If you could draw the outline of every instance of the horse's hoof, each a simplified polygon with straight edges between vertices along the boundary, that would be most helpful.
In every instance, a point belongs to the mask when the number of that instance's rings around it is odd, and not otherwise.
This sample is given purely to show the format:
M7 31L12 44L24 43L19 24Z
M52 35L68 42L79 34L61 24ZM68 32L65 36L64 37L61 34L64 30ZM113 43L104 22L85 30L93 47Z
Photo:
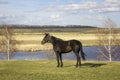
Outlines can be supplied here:
M63 64L60 66L63 67Z
M59 65L56 66L59 67Z
M76 66L75 64L76 68L78 67L77 63Z

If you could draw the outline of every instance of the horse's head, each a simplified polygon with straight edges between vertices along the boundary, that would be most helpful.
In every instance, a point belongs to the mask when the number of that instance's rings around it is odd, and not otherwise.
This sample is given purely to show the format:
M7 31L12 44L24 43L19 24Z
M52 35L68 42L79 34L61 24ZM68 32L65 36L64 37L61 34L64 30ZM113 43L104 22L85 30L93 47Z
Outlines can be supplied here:
M49 43L51 40L50 41L51 37L49 33L45 33L45 35L42 41L41 40L41 44Z

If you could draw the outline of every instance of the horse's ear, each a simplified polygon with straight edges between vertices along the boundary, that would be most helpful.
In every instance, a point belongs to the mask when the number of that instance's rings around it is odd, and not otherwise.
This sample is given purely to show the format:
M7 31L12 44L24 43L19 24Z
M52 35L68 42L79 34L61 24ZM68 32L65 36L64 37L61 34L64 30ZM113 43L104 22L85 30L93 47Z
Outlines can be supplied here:
M42 35L45 35L45 33L42 33Z
M45 35L51 35L49 33L45 33Z

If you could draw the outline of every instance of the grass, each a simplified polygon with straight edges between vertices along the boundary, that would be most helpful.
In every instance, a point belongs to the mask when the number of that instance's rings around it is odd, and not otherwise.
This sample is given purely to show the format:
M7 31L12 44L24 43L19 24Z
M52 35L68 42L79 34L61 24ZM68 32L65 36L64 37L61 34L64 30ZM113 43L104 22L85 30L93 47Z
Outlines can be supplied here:
M74 63L75 65L75 61L69 61L65 60L64 63L64 67L62 68L57 68L56 65L56 61L52 60L50 61L46 60L32 61L16 61L12 60L14 61L0 61L0 80L119 80L120 78L120 63L118 62L110 62L112 63L106 62L93 62L95 61L87 62L82 62L82 67L78 68L75 68Z

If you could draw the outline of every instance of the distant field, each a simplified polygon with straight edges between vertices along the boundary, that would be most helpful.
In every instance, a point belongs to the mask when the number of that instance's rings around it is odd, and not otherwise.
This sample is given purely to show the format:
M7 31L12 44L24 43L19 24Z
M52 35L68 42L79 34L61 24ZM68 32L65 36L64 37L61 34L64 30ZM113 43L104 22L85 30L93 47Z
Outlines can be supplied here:
M57 68L56 65L56 61L52 60L47 61L49 60L32 61L14 61L10 60L12 61L0 61L0 80L120 80L120 63L118 62L111 62L113 63L105 62L93 62L95 61L87 62L82 62L82 67L78 68L75 67L75 61L64 61L64 67L62 68Z
M42 40L44 36L43 32L44 33L46 32L51 34L52 35L62 39L65 40L75 39L81 41L83 44L83 46L98 46L98 35L96 34L97 32L97 28L30 28L26 29L28 28L22 29L24 28L17 29L19 28L12 28L14 29L9 29L13 31L12 39L17 41L18 43L15 45L14 45L18 51L31 51L46 50L52 49L52 45L48 44L44 45L45 46L41 45L41 40ZM116 32L115 36L116 35L118 40L120 40L120 33L119 31L120 29L116 29L115 32ZM4 30L5 29L1 29L0 31ZM1 39L2 39L1 35L0 38Z
M73 33L75 34L70 34L70 36L68 36L69 34L60 33L56 34L57 33L53 34L55 33L51 33L51 35L55 36L64 40L68 40L73 39L80 40L83 44L85 46L89 46L96 45L95 41L96 39L97 38L93 35L83 35L77 34ZM40 46L37 48L45 49L49 49L45 47L47 47L52 48L48 46L51 46L48 44L44 46L41 45L41 40L43 39L44 35L22 35L18 36L14 36L15 39L21 42L21 44L17 46L21 46L20 45L22 46L22 43L25 48L25 43L27 47L27 44L32 45L33 43L33 46ZM87 40L87 44L86 42Z

